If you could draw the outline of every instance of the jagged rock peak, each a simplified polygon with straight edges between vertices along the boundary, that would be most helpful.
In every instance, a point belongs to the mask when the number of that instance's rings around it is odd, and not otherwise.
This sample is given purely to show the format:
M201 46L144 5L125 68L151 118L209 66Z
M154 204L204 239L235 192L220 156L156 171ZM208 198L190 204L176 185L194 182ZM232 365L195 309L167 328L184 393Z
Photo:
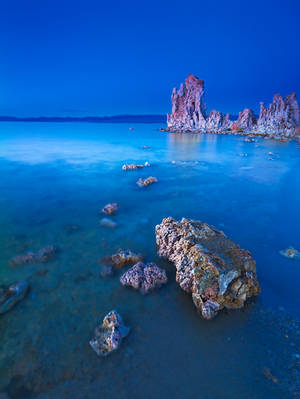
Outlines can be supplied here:
M232 124L230 120L229 119L229 114L225 115L218 111L214 110L211 110L208 117L206 120L206 129L216 131L228 128L230 128L231 124Z
M257 130L263 132L280 133L284 133L289 134L293 133L300 123L300 113L298 104L295 92L283 98L280 94L274 94L272 103L266 108L264 102L260 103L260 113L259 118L257 122Z
M257 120L254 114L253 110L249 109L250 108L245 108L244 111L240 112L239 113L238 119L234 124L234 128L243 129L252 129L256 126L257 122Z
M205 113L206 105L204 99L204 81L191 74L189 74L185 80L185 83L180 85L180 89L178 90L174 88L171 96L172 106L172 114L167 114L167 119L168 127L178 130L182 129L186 130L191 129L199 129L205 127Z

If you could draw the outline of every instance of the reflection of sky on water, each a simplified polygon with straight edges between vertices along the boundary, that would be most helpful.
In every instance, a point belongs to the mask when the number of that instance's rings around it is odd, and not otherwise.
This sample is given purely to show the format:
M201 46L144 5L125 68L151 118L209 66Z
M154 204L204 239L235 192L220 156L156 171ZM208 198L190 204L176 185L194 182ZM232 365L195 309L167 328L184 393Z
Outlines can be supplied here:
M117 125L61 124L38 124L29 124L23 124L21 132L18 128L18 124L9 124L8 131L5 131L5 126L0 126L1 132L0 140L1 144L0 151L0 156L8 160L34 164L63 160L69 163L90 163L102 161L116 161L125 156L124 153L128 155L134 155L134 151L130 144L126 145L123 140L118 140L122 135L123 131L127 133L128 129L127 125ZM112 142L107 142L107 137L111 137ZM115 136L110 136L112 131Z
M279 143L275 141L259 139L257 143L246 143L243 137L224 136L210 134L162 133L157 131L159 126L153 125L134 125L133 131L128 130L131 125L125 124L28 123L2 123L0 127L0 157L7 160L26 163L31 165L58 161L63 161L76 165L85 165L102 162L116 163L129 162L143 162L148 161L154 163L170 162L181 163L191 163L190 167L204 169L211 165L233 178L242 177L266 184L278 184L281 178L291 170L299 160L299 152L295 148L295 144ZM150 150L141 150L142 144L151 146ZM268 152L273 152L274 156L269 156Z
M245 142L243 137L223 136L210 134L206 135L198 134L173 133L168 136L168 158L177 161L195 161L212 163L222 168L222 172L230 174L233 178L243 176L261 183L274 184L278 183L283 176L299 161L299 152L295 151L295 143L290 143L288 148L285 142L283 146L274 141L259 139L257 144ZM269 152L274 152L273 156L268 155Z

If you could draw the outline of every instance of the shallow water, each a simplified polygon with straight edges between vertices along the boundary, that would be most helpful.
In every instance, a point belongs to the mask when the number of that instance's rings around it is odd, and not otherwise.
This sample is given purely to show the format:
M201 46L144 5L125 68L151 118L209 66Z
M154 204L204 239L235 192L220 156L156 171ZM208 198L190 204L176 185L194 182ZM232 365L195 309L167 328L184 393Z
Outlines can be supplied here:
M157 130L160 126L137 124L131 132L127 124L0 123L0 224L0 282L5 285L28 278L31 288L27 297L9 312L0 316L0 389L10 398L211 398L273 398L296 397L300 396L299 337L300 296L299 292L300 262L283 257L278 252L290 246L300 249L299 218L300 184L300 152L296 144L260 139L255 143L245 143L243 137L209 135L164 133ZM198 315L190 297L179 288L175 281L174 266L156 256L154 226L166 216L195 218L214 225L251 252L257 261L258 278L262 288L260 297L240 311L224 312L212 321L204 321ZM128 248L144 254L149 261L154 261L168 272L169 283L156 293L145 296L119 285L119 274L111 278L100 278L98 259L119 249ZM116 308L132 329L119 351L106 358L98 358L88 344L96 326L109 310ZM17 254L35 250L50 244L58 244L60 251L53 261L43 265L33 264L16 267L9 266L9 260ZM101 208L109 202L117 202L121 207L113 219L119 225L114 229L99 226ZM151 167L136 171L121 171L122 164L150 161ZM157 177L158 183L144 189L137 187L135 181L150 175ZM80 225L79 231L67 232L65 225ZM151 149L141 149L146 144Z

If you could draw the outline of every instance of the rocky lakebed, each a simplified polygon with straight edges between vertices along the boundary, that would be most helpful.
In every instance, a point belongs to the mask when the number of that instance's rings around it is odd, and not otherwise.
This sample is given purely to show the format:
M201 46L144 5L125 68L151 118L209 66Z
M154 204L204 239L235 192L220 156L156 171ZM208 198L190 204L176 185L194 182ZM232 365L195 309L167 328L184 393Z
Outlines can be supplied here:
M37 398L157 398L162 397L187 398L267 398L297 398L300 394L300 354L299 305L300 250L298 206L300 197L299 173L300 153L296 143L260 138L246 141L241 137L178 133L161 133L151 125L137 125L130 129L126 125L36 126L22 124L22 140L14 123L2 124L0 159L1 179L0 219L2 228L0 234L0 399ZM42 149L35 157L28 157L28 150L37 144Z

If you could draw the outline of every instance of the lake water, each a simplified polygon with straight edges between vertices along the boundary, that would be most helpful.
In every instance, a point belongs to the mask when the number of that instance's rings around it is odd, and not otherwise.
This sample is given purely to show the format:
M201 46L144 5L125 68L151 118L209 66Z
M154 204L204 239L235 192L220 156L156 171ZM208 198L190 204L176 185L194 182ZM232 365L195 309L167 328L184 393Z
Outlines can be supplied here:
M300 342L299 335L300 297L299 292L300 262L282 257L278 252L291 245L300 250L299 217L300 191L300 150L295 142L287 143L258 139L256 143L246 143L243 137L159 132L157 124L136 124L131 132L127 124L0 123L0 285L28 279L31 289L25 299L4 315L0 315L0 398L131 398L209 399L214 398L300 398ZM258 279L262 288L261 295L241 310L221 312L213 321L203 321L197 313L190 296L182 291L175 281L174 266L156 255L154 227L166 216L194 218L214 225L243 247L250 250L257 262ZM166 269L170 282L158 291L146 296L122 286L119 281L120 273L110 278L100 278L99 258L115 253L121 247L145 254L146 259ZM117 309L131 330L118 351L106 358L99 358L89 345L94 329L111 309ZM49 244L59 245L60 250L54 260L43 265L33 264L11 267L8 262L15 255L37 250ZM118 225L114 229L99 226L101 208L109 202L118 202L120 209L113 219ZM152 165L139 171L125 172L121 168L124 163L143 163L147 161ZM158 177L158 183L143 189L135 184L138 178L150 176ZM77 225L81 228L72 232L65 229L66 225Z

